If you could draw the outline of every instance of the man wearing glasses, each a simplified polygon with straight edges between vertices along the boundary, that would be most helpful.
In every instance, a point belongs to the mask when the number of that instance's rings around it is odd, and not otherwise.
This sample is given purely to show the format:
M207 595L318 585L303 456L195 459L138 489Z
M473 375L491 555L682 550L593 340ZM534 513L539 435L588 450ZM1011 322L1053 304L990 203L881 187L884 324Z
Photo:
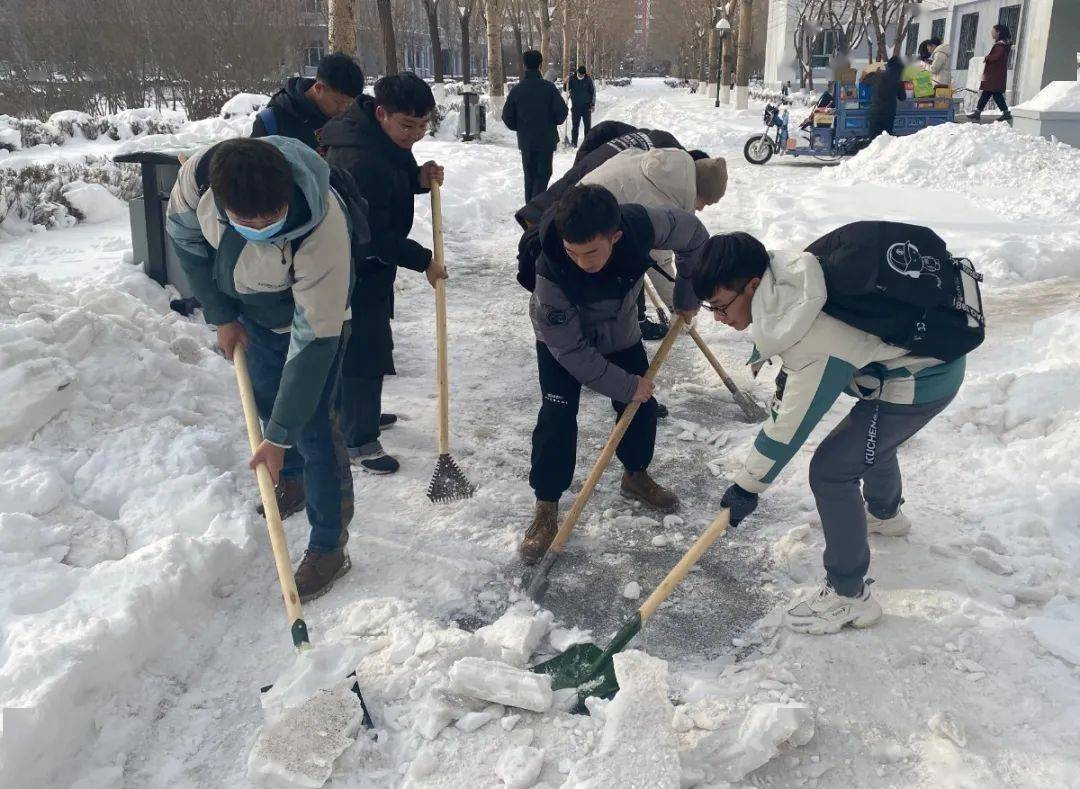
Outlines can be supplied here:
M705 247L693 279L694 292L714 318L737 331L749 331L755 345L751 363L779 356L783 364L773 419L762 428L744 464L723 497L734 526L756 509L758 497L776 478L842 392L859 398L849 414L819 445L810 464L809 481L815 497L825 537L824 564L827 578L821 588L785 610L784 623L790 630L814 634L837 633L843 626L868 627L879 619L883 610L870 593L868 531L892 537L907 534L912 524L902 512L902 483L896 450L948 406L964 380L965 356L948 363L915 355L822 312L827 293L821 265L813 254L800 251L768 252L759 241L743 232L712 237Z

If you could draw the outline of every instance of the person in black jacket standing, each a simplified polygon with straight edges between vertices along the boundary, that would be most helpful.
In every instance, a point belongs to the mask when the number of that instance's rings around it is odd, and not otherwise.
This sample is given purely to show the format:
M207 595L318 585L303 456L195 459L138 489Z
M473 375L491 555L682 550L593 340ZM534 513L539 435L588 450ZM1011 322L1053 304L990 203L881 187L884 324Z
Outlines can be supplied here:
M587 75L587 68L583 65L579 65L576 73L569 77L566 88L570 96L572 112L572 144L576 147L578 143L578 136L579 122L584 121L584 135L588 135L591 129L591 114L595 106L595 87L592 78Z
M543 79L539 70L543 61L541 53L533 49L524 53L523 62L526 68L521 80L509 93L502 112L502 120L507 127L517 133L518 146L522 156L526 202L547 189L552 173L553 154L558 145L557 127L565 121L569 110L556 85Z
M445 267L433 260L431 251L408 237L413 224L415 195L429 192L432 181L443 183L443 168L431 160L419 167L410 149L426 135L436 102L428 84L411 72L381 78L375 85L374 99L363 94L343 115L327 124L321 135L328 163L348 170L368 204L371 233L370 256L359 266L352 299L352 336L345 352L342 369L342 427L350 454L366 472L389 474L399 470L398 461L385 453L379 440L381 430L397 420L391 414L381 414L381 396L384 376L395 374L392 350L393 287L398 265L424 273L432 287L447 276Z
M887 61L885 67L877 73L872 89L870 109L868 113L869 129L869 139L873 140L884 132L893 134L898 102L906 98L906 92L903 83L902 74L904 67L903 62L897 55Z
M289 78L285 86L273 96L267 106L256 117L251 136L256 138L273 135L287 136L298 140L314 150L318 149L320 132L328 121L342 114L364 90L364 76L358 63L345 53L335 53L326 56L320 62L315 79L296 77Z

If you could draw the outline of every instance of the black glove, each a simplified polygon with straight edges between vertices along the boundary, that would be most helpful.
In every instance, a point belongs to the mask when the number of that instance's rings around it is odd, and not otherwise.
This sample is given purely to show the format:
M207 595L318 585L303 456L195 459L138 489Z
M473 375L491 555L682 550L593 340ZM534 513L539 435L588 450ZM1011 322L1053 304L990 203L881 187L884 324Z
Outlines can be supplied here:
M758 503L758 494L746 491L737 484L732 484L726 490L721 501L721 506L730 508L730 526L734 528L738 526L740 522L754 512Z

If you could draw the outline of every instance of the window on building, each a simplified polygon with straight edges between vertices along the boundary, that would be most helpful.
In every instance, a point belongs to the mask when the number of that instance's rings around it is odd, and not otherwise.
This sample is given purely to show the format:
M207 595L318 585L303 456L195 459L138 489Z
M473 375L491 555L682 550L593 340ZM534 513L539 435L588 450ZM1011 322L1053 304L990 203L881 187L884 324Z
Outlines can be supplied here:
M931 25L931 38L937 38L945 42L945 36L946 18L941 18L932 20Z
M836 30L825 30L818 34L815 40L811 56L811 65L815 68L827 67L832 57L836 52L838 39Z
M310 68L317 68L325 53L325 48L322 42L313 42L305 48L304 55L304 65Z
M1020 22L1021 5L1017 4L1016 5L1004 6L999 9L998 19L998 23L1008 27L1014 43L1017 42ZM1009 68L1014 68L1015 64L1016 49L1015 45L1010 51Z
M957 70L966 70L975 53L976 39L978 29L979 13L970 13L962 15L961 20L956 66Z
M919 33L920 25L916 22L911 22L908 26L905 47L906 56L912 57L916 55L919 41Z

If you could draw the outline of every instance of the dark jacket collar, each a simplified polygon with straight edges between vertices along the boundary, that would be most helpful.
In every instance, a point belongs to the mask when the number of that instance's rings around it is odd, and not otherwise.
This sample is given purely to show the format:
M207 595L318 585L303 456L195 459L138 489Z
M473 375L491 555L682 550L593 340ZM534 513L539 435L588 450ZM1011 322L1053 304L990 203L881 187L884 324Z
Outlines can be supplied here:
M321 135L321 144L326 147L351 147L376 152L386 157L396 164L410 163L414 160L411 152L396 145L384 131L375 116L375 103L373 98L365 94L358 97L346 112L326 124Z
M321 128L329 119L306 95L306 91L310 89L314 83L314 79L299 77L292 77L287 81L285 86L273 96L269 104L303 120L315 129Z

